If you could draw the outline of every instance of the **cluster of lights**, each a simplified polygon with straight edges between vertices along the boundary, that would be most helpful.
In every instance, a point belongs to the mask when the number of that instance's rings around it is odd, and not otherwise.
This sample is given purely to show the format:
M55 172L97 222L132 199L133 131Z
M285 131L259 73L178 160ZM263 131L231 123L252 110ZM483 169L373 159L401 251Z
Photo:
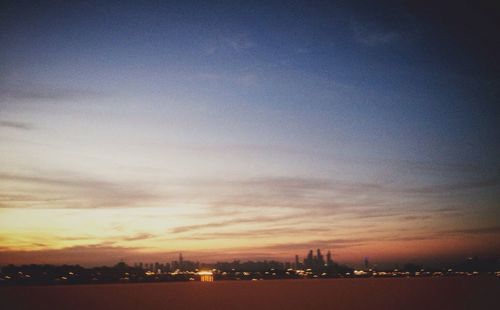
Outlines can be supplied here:
M156 272L149 270L145 271L145 276L159 280L161 275L182 276L187 280L194 281L199 280L203 282L213 282L216 275L226 279L233 278L237 280L245 279L254 281L263 280L266 278L274 278L283 275L286 277L313 278L325 278L331 275L326 272L317 273L310 269L296 269L289 268L282 274L278 274L276 270L272 268L264 272L259 272L237 271L233 268L231 272L223 272L217 269L189 271L182 271L178 269L172 272L163 272L159 270ZM378 271L371 269L366 270L355 270L351 273L336 274L337 277L409 277L413 276L420 277L462 276L477 276L481 274L477 271L454 271L452 268L444 271L427 271L423 269L414 272L402 271L395 269L391 271ZM20 271L13 275L5 275L0 278L0 284L4 281L13 281L13 279L29 279L33 277L26 273ZM65 283L79 276L73 272L69 272L53 279L55 282ZM134 276L125 271L118 280L121 282L128 282ZM92 281L98 281L101 276L101 272L96 272L92 274ZM500 277L500 270L489 274Z

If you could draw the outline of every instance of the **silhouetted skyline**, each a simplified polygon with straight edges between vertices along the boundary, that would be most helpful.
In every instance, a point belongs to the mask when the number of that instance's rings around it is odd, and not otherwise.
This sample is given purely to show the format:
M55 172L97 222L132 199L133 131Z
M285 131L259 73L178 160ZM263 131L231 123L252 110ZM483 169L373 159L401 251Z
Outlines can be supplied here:
M34 264L18 266L14 265L0 266L0 286L31 285L102 284L111 283L167 282L190 281L212 282L216 280L251 280L308 279L349 278L438 277L451 276L500 277L500 259L481 260L477 257L470 257L458 264L450 264L442 266L426 266L407 263L400 267L396 265L389 268L369 264L365 257L365 269L357 269L332 261L330 251L325 258L321 253L321 249L316 249L316 256L311 249L301 263L296 254L295 263L274 261L276 260L218 262L214 263L196 262L184 259L181 252L178 260L166 263L135 263L132 267L122 260L113 266L101 266L90 268L85 268L79 265L38 265Z

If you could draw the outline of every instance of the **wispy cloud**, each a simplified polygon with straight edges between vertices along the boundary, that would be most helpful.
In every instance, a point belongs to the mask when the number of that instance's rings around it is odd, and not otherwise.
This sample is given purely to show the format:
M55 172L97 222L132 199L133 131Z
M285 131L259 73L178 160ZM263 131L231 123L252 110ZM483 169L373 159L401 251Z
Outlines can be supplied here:
M0 127L16 129L21 130L25 130L27 131L35 129L33 128L35 127L31 124L23 122L14 121L0 120Z
M491 187L495 186L499 184L498 179L488 179L484 180L476 180L465 182L449 184L439 184L434 186L430 186L410 188L406 189L407 193L408 192L419 194L436 194L453 192L458 191L464 191L485 188Z
M216 222L211 222L203 224L182 226L171 229L171 233L181 233L194 231L199 230L203 230L211 228L217 228L231 226L240 224L251 223L273 223L282 222L291 219L298 218L304 216L303 214L292 214L294 215L276 216L271 217L269 216L259 216L243 218L237 218L224 221Z
M231 37L227 37L224 41L234 50L238 52L239 52L250 49L255 47L255 43L246 36L244 35L238 35Z
M255 42L248 37L248 35L241 33L236 33L234 34L221 34L203 42L203 49L207 54L226 53L230 52L235 53L241 53L252 49L256 47Z
M468 163L441 162L433 161L423 161L407 160L385 159L366 159L367 162L371 164L381 163L387 165L396 166L400 168L414 172L427 172L464 173L475 173L475 174L484 172L485 168L477 163L468 162Z
M499 182L495 179L489 179L465 181L458 183L449 182L437 184L433 186L406 185L394 183L380 182L351 182L328 179L314 178L288 178L271 177L242 180L227 181L226 187L227 191L221 194L219 198L213 201L212 207L218 209L225 209L229 207L252 207L285 208L289 209L296 208L305 208L312 210L334 212L342 212L363 211L364 215L368 216L367 209L385 208L386 211L408 212L408 208L402 209L396 207L401 204L397 202L402 197L407 197L409 201L427 199L435 196L458 192L462 192L497 186ZM423 201L419 201L420 206Z
M220 54L228 56L232 54L237 55L251 51L253 51L257 46L256 42L250 38L248 34L239 32L239 33L226 32L222 32L214 35L211 37L201 42L201 47L202 51L209 55L215 55Z
M396 41L400 40L400 34L394 30L387 30L377 29L377 27L369 27L368 25L364 25L358 22L352 21L351 24L351 28L353 33L353 37L356 42L364 45L372 47L389 44Z
M282 236L289 237L294 235L298 236L302 236L306 234L326 233L330 231L330 229L321 227L311 228L304 228L282 227L277 227L275 228L263 228L259 229L245 230L239 229L234 231L197 234L185 237L182 237L182 240L203 240L226 239L233 239L237 238L242 239L244 238L249 239L261 239L263 238L268 240L274 238L278 236Z
M41 102L54 103L72 101L84 98L90 98L101 97L105 94L103 92L90 89L82 89L71 87L65 87L40 84L35 84L27 81L22 84L18 83L5 83L0 88L0 104L7 104L20 101L35 102Z
M192 79L205 82L214 83L218 83L231 84L244 87L251 87L257 85L259 80L257 74L252 72L246 72L232 73L234 72L226 73L202 72L193 75Z
M312 240L304 242L286 243L280 243L274 244L267 246L261 248L262 251L264 249L276 251L297 252L305 253L305 251L315 248L328 249L343 249L362 245L371 240L366 238L354 238L348 239L336 238L331 239L320 239Z
M123 240L126 241L135 241L151 239L151 238L155 237L155 235L147 233L141 233L131 236L123 237Z
M136 207L161 197L141 188L140 184L120 183L116 183L68 174L64 175L58 174L51 176L47 176L5 173L0 173L0 180L19 185L16 195L5 190L0 191L0 199L3 203L4 207L30 207L45 206L49 205L56 208L95 208L118 207ZM161 199L166 199L163 195Z
M500 236L500 226L491 226L489 227L469 228L458 229L446 230L439 233L445 234L460 235L471 235L492 234L499 234Z

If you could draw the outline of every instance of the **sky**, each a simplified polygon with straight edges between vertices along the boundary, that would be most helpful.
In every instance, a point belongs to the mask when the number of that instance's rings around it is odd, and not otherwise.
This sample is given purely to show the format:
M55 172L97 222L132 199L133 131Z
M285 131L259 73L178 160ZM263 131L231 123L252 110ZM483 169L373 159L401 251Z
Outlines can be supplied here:
M500 83L500 40L498 35L500 11L491 1L439 1L429 5L408 1L189 1L144 1L139 4L125 1L3 1L0 12L0 263L77 263L85 265L112 264L122 259L128 262L171 261L182 251L186 259L206 261L261 259L293 260L295 253L304 256L309 249L331 250L335 262L361 265L365 257L376 263L454 261L470 256L500 257L500 110L498 102Z

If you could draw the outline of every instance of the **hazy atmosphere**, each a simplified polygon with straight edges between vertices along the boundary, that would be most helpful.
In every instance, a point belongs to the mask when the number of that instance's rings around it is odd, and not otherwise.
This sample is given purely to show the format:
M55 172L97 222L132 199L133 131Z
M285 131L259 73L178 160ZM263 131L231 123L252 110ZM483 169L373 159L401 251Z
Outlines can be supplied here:
M140 4L124 1L39 2L5 1L0 6L0 263L76 263L84 265L110 264L119 261L170 260L181 252L190 259L211 262L224 259L269 259L292 260L295 254L303 255L310 247L331 250L334 261L361 265L365 257L377 263L458 261L470 256L493 257L500 256L500 190L499 21L488 5L440 4L430 8L417 4L399 5L395 2L349 1L213 1L145 1Z

